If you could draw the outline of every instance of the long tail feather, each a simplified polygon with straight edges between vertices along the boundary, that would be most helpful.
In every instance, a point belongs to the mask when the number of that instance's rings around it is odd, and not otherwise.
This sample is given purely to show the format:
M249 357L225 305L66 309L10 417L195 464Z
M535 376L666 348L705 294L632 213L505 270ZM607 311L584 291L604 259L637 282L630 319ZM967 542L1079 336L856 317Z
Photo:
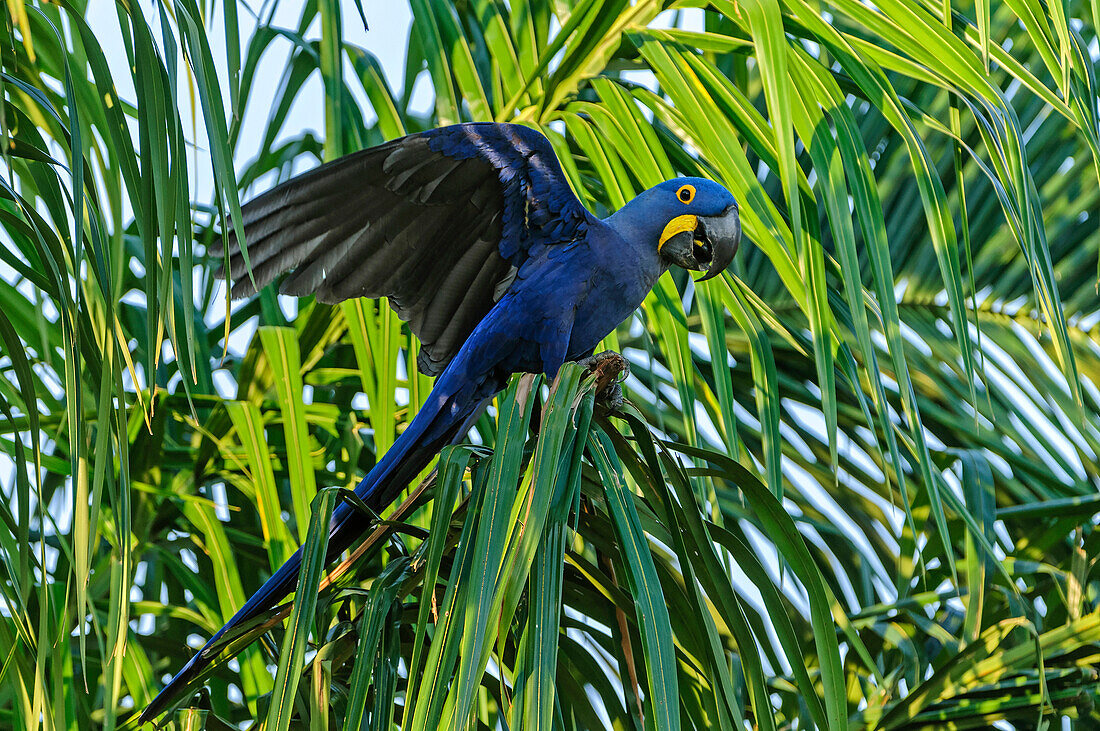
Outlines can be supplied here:
M441 449L465 435L498 385L487 383L475 385L452 372L441 374L427 402L383 457L356 487L355 492L374 512L381 512L424 469ZM216 654L212 648L226 633L272 608L295 589L302 557L299 548L168 683L140 715L139 723L146 723L158 715L183 687L199 676ZM370 518L343 501L334 511L330 529L327 558L329 562L350 546L370 525Z

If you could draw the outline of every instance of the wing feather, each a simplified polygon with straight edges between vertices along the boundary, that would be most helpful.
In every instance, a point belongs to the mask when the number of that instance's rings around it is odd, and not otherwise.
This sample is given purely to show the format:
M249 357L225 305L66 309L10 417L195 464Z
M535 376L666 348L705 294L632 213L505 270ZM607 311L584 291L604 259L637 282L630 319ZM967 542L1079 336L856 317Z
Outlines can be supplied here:
M491 260L486 259L470 285L465 291L456 293L458 300L457 305L448 306L452 313L436 336L432 348L422 348L418 356L418 366L421 372L429 374L441 372L452 355L443 360L439 354L456 353L477 323L486 313L482 306L483 292L491 287L500 276L496 266Z
M385 297L422 342L418 365L425 374L439 374L490 308L504 293L534 247L579 240L592 218L572 193L550 144L537 130L518 125L485 123L455 125L405 137L329 162L294 178L251 201L243 210L249 265L234 234L225 237L233 297L248 296L256 291L247 273L250 264L256 285L262 288L285 274L280 291L296 295L314 294L320 302L334 303L354 297ZM222 255L221 243L210 248L213 255Z

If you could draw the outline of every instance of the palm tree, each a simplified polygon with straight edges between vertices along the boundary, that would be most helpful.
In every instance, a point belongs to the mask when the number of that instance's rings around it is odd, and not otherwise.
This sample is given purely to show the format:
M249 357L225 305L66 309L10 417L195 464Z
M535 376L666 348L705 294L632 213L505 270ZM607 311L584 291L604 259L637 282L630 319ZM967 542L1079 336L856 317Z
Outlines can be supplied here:
M5 470L0 485L0 728L124 728L193 651L300 542L313 551L294 602L230 640L202 695L177 698L176 728L355 728L936 728L1098 723L1100 496L1100 309L1097 304L1100 197L1096 3L746 0L697 2L414 0L404 88L391 88L370 50L352 44L335 0L306 3L296 24L276 25L276 1L260 7L181 0L117 4L114 46L91 28L82 0L7 1L0 53L4 174L0 178L0 382ZM739 198L747 241L729 276L701 284L671 274L607 342L631 360L626 416L606 415L581 371L567 367L555 382L518 376L476 428L327 577L318 559L330 509L387 448L431 387L414 369L417 343L383 302L286 302L270 289L244 302L228 303L205 246L240 219L240 200L309 165L401 134L457 121L497 119L531 124L549 135L579 196L597 213L613 210L642 188L679 173L717 178ZM287 116L317 73L324 82L324 135L292 129ZM425 115L409 110L415 78L427 74L435 104ZM249 160L238 150L242 129L261 130L261 153ZM257 109L253 88L278 81L274 104ZM195 180L210 173L214 193L199 193Z

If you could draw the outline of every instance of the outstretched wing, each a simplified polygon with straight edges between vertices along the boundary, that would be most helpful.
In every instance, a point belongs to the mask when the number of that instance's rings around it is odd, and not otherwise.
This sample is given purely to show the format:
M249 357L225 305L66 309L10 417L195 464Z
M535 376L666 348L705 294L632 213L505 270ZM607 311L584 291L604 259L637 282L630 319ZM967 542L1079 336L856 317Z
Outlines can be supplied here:
M399 139L340 158L287 181L248 203L243 210L247 251L256 285L261 288L288 271L280 291L294 295L314 294L320 302L333 303L355 297L385 297L422 342L419 369L430 376L440 373L475 327L504 292L534 246L572 242L582 237L592 218L571 190L548 140L539 131L515 124L471 123L435 129ZM255 293L236 236L226 236L234 298ZM222 249L217 244L210 252L221 257Z

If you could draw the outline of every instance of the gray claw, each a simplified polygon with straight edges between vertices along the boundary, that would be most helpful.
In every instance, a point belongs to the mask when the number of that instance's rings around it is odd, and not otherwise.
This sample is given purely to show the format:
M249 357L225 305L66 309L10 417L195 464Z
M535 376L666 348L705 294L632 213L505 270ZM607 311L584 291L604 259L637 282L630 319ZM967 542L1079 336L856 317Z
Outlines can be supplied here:
M597 389L596 396L610 411L615 412L620 410L624 403L624 399L621 384L630 374L629 362L620 354L613 351L604 351L579 360L578 363L584 368L597 374Z
M614 382L605 389L602 393L598 395L605 403L610 412L619 412L624 404L624 399L621 384L617 382Z

